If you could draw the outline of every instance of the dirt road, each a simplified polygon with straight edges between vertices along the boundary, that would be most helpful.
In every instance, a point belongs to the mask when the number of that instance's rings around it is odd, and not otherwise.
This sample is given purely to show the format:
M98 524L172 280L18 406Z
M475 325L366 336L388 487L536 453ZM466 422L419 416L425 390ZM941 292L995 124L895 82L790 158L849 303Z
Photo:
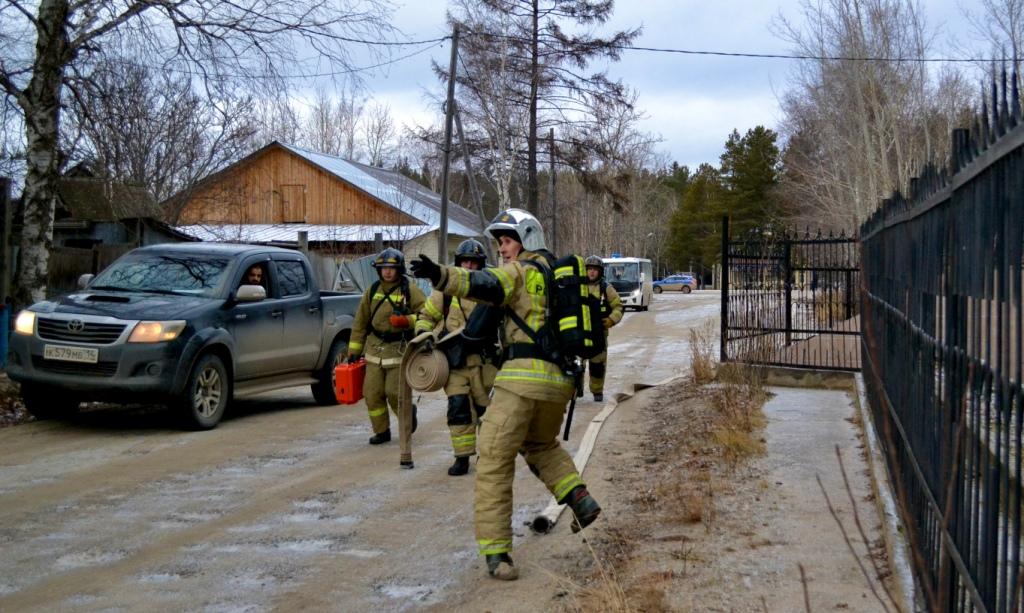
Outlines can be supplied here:
M179 610L252 611L306 607L338 610L415 609L459 601L482 571L474 546L471 506L473 479L446 476L451 457L443 394L433 393L420 398L420 427L414 438L415 470L399 470L397 444L368 447L369 426L363 403L349 407L315 407L307 389L296 389L246 401L213 432L177 432L162 412L144 409L129 412L100 409L83 414L73 422L35 422L0 431L0 610ZM657 381L686 370L688 329L718 317L718 292L700 292L690 295L662 294L649 312L631 313L612 332L607 392L616 392L625 381ZM515 522L518 540L543 539L520 527L548 503L547 493L521 462L516 484ZM601 408L587 395L577 409L573 439L566 445L573 453L588 420Z

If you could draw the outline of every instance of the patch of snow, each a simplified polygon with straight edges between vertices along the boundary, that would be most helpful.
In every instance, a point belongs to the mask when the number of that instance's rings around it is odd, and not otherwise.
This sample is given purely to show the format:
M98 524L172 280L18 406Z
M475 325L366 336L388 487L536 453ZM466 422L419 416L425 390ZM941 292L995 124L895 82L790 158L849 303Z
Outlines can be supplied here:
M57 559L55 566L61 569L68 569L99 564L109 564L120 560L126 557L127 553L123 551L111 551L89 550L87 551L77 552L66 554Z
M389 598L398 599L423 601L433 593L433 588L420 585L412 586L390 585L379 586L379 591Z

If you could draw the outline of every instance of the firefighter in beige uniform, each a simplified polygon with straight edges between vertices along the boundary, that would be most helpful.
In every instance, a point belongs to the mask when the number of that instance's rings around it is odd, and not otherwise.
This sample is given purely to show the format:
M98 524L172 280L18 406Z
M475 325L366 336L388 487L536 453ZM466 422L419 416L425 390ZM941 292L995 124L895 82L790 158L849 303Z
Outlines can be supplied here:
M404 255L396 249L389 248L382 251L372 263L380 279L364 292L354 322L348 346L348 361L352 362L364 354L367 363L363 392L374 435L368 440L371 445L385 443L391 440L388 404L397 416L401 379L400 366L404 344L413 337L416 314L426 301L423 292L405 277ZM415 406L413 406L413 430L416 425Z
M595 520L601 509L587 490L570 456L560 445L557 438L567 404L575 392L574 380L533 343L531 337L509 315L504 325L505 360L495 379L493 398L482 421L478 441L478 457L475 490L475 519L478 550L485 556L489 576L509 580L519 577L510 556L513 540L511 522L513 506L513 486L516 456L521 451L531 469L559 502L569 504L575 515L573 529L578 530ZM512 208L498 215L486 231L499 242L499 251L506 263L498 268L474 271L456 267L441 267L422 256L411 265L414 276L431 279L434 287L449 295L466 297L504 307L509 314L513 313L536 333L545 326L548 291L545 275L532 266L522 263L529 260L539 261L547 270L552 266L551 255L546 251L541 226L535 217L525 211Z
M604 262L599 256L593 255L586 258L585 264L587 272L589 294L601 300L602 321L605 333L605 347L607 347L607 339L609 329L620 322L623 316L623 308L620 297L615 289L604 280ZM607 361L607 349L589 360L589 388L596 402L603 402L603 390Z
M491 360L479 352L468 350L472 352L464 358L465 364L450 371L444 390L448 398L447 421L449 427L455 460L447 473L452 476L467 475L469 468L469 458L476 453L476 422L490 402L490 392L496 370ZM416 325L417 333L434 330L442 321L445 332L452 332L463 328L477 308L489 308L471 299L445 296L442 292L434 290L419 313ZM457 247L454 259L455 265L472 270L481 270L486 262L486 254L481 243L473 239L466 239Z

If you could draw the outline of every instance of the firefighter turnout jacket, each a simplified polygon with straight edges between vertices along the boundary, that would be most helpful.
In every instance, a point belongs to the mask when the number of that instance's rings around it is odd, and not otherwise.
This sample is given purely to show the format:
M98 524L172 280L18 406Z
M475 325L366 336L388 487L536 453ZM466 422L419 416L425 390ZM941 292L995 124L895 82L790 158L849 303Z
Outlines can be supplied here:
M544 274L535 267L523 264L522 260L533 260L550 269L551 263L540 253L523 251L517 260L498 267L475 271L450 266L442 267L442 276L436 287L447 294L462 298L466 297L510 309L534 331L540 330L546 323L547 287ZM553 402L568 402L574 392L574 381L560 366L545 360L528 333L509 317L504 324L503 345L506 349L506 358L495 379L495 386L534 400Z
M624 309L619 294L612 285L601 279L588 283L588 289L591 296L598 298L601 302L601 309L602 319L609 319L613 326L620 322L624 313Z
M353 325L348 347L350 355L364 355L367 363L390 368L399 366L402 358L402 343L414 337L417 315L425 301L425 296L418 286L402 277L395 281L388 283L382 281L376 282L364 292Z

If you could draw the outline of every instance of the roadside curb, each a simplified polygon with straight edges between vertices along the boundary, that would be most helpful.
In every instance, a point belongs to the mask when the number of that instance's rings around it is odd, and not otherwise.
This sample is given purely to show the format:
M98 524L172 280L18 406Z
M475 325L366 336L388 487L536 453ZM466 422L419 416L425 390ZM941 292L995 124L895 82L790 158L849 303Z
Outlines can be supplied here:
M916 600L914 579L905 536L906 532L898 512L892 493L892 487L889 477L888 469L872 419L868 412L868 404L865 384L861 373L854 373L854 377L856 389L855 402L867 445L866 455L877 511L882 521L882 534L890 562L891 569L896 579L896 587L902 609L907 612L915 611L914 604Z
M601 429L608 418L615 410L621 402L634 398L639 392L664 385L683 378L680 374L652 383L635 382L628 386L632 388L632 392L618 392L604 406L600 412L591 419L581 441L573 460L581 477L592 453ZM552 530L566 506L553 499L548 506L529 523L532 530L537 533L543 534Z

